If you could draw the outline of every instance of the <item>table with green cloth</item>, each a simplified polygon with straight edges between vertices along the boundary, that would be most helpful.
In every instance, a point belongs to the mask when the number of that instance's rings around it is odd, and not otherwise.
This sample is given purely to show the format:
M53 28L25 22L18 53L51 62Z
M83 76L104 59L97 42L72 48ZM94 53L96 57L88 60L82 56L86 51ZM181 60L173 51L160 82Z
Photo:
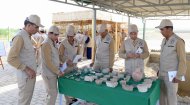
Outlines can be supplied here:
M59 93L62 94L73 97L78 98L91 102L95 103L99 105L156 105L156 104L159 99L160 95L160 80L157 80L153 82L152 86L148 91L144 93L140 93L137 88L134 88L132 92L130 91L123 90L121 85L119 83L117 87L113 88L109 87L107 87L105 83L98 85L94 82L87 82L82 80L78 81L74 80L76 79L67 78L64 76L65 77L61 77L58 79L58 83ZM129 82L131 84L137 84L131 78Z

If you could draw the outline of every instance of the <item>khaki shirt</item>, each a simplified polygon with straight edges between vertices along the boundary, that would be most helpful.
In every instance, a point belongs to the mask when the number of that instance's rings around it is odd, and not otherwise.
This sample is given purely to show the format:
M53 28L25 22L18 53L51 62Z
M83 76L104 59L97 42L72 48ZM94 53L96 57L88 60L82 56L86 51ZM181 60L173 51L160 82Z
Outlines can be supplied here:
M182 80L182 76L185 76L187 68L186 63L186 55L185 48L185 44L184 40L178 37L178 36L174 35L173 35L168 39L171 39L173 37L177 37L179 38L175 39L177 40L175 47L176 47L176 54L177 58L175 59L178 61L172 61L170 62L171 61L166 61L163 63L167 63L166 64L165 66L169 66L173 65L172 68L173 66L176 70L177 69L177 73L176 78L180 80ZM172 43L166 40L164 40L162 44L164 46L168 46L164 44L168 43ZM167 72L167 70L165 71L161 71L160 70L159 75L164 75L163 72ZM161 61L160 64L162 67L160 67L161 69L163 66L161 64L164 61ZM168 58L164 59L166 58L162 58L165 60L169 60ZM167 49L164 51L168 51ZM176 65L174 63L176 62ZM162 52L161 55L162 57ZM171 62L173 63L172 65ZM175 66L177 67L176 69ZM174 54L173 52L172 54ZM163 51L163 48L162 49Z
M37 43L33 37L31 37L32 45L35 47L37 47Z
M63 44L60 44L59 49L59 57L60 61L62 64L66 61L66 57L64 57L64 52L65 48Z
M114 52L114 40L111 40L109 47L109 67L112 68L114 63L114 57L115 59ZM92 62L94 63L95 62L95 58L96 48L96 46L97 48L96 43L94 43L94 52L92 56ZM103 39L102 38L102 40L103 40Z
M74 59L71 59L66 56L65 57L65 53L64 55L65 51L70 51L74 49L65 49L67 48L71 48L71 47L67 47L69 46L71 45L69 45L66 47L66 45L65 47L63 43L68 40L66 39L64 39L60 45L59 48L59 57L60 61L62 64L66 62L68 59L72 60ZM73 71L76 66L76 64L73 65L75 66L69 67L64 71L65 74L66 72L66 74L71 72L72 71ZM79 53L80 49L79 44L76 42L75 41L73 46L78 46L77 49L76 55L78 55L80 52ZM68 53L71 54L72 56L72 53ZM69 42L67 43L68 44L69 44Z
M127 55L125 49L125 43L122 43L122 44L119 50L119 57L126 59L127 59ZM141 55L140 53L140 58L143 59L147 58L149 55L148 47L146 43L145 41L143 49L143 53ZM137 43L137 40L134 41L134 47Z
M9 64L16 68L18 70L24 70L26 67L26 65L21 63L20 58L19 60L19 55L22 48L23 48L24 42L22 37L20 36L18 36L14 38L13 42L12 46L13 45L9 52L7 60Z
M121 32L121 40L124 41L125 39L126 36L127 38L127 34L125 32Z
M41 53L45 54L44 55L44 57L45 61L44 59L46 66L50 69L48 70L52 70L52 72L56 73L54 74L59 74L60 71L58 67L57 67L53 64L52 59L53 59L51 55L52 51L51 46L49 43L44 43L43 45L42 43L41 49Z
M36 43L37 46L35 47L40 48L43 43L47 37L47 35L46 34L42 34L40 37L38 42L36 42L37 44Z
M181 80L181 77L184 76L185 76L187 68L186 62L186 58L185 45L184 40L180 39L182 40L178 40L176 45L177 49L176 47L177 51L176 49L178 57L179 60L178 69L178 70L176 78L180 80Z
M67 62L65 61L69 59L64 55L65 50L66 50L64 45L61 43L59 47L59 58L61 63L64 64L62 63ZM77 55L78 55L80 50L79 45L77 45L78 47L77 51ZM73 60L72 58L71 60Z

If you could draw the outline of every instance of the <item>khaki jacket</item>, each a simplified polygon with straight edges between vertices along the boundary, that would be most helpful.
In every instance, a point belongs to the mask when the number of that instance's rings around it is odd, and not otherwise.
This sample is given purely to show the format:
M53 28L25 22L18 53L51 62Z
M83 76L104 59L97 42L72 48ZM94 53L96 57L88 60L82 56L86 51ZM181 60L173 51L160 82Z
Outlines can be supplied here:
M26 71L23 71L26 67L27 66L32 69L36 71L37 70L37 66L35 56L35 51L33 46L32 43L30 35L23 29L19 31L16 35L13 40L13 45L10 50L7 60L9 64L16 68L18 70L17 72L17 76L20 78L28 78L28 75L24 72Z
M58 48L57 48L55 43L49 38L48 38L42 43L41 50L41 58L42 62L40 63L42 63L41 68L42 66L42 74L48 76L57 76L58 73L59 75L60 69L59 71L59 66L60 62L59 61Z
M177 75L176 78L180 80L183 79L180 77L185 76L185 74L187 69L186 62L185 45L184 40L179 37L175 34L174 34L167 40L164 38L162 42L161 49L160 64L160 68L159 75L163 76L163 75L167 76L167 72L170 71L177 71Z

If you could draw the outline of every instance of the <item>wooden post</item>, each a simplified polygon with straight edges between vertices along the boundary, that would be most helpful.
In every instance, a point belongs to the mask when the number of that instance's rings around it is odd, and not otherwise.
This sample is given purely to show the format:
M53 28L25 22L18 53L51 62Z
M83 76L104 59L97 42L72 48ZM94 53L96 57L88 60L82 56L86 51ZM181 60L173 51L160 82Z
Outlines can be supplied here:
M92 26L92 52L91 56L92 54L91 58L93 58L94 56L92 55L95 55L95 45L93 44L95 44L96 30L96 23L97 25L96 20L96 9L93 9L93 13ZM96 58L94 58L94 59L95 59Z
M118 32L117 21L115 24L115 53L119 52L118 51Z
M0 55L0 65L2 65L3 70L4 68L3 63Z

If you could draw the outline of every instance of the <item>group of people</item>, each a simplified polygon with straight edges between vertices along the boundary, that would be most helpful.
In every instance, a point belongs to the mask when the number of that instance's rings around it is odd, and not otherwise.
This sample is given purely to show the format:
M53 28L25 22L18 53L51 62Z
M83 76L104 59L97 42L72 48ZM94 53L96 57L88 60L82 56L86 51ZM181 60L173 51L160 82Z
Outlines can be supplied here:
M80 54L80 45L75 37L75 29L73 25L67 25L65 33L66 37L60 44L58 48L55 43L60 33L58 27L53 25L49 28L47 37L40 45L41 65L42 75L45 85L47 92L47 105L54 105L57 97L57 78L61 76L72 71L77 66L72 61L76 55ZM157 28L159 28L161 33L164 37L161 47L160 64L160 69L158 75L161 81L161 86L160 105L177 105L177 94L178 84L182 79L185 74L187 69L186 65L186 61L185 46L184 40L177 36L173 31L173 25L171 21L167 19L164 19ZM24 22L25 27L17 33L13 40L13 44L10 50L8 57L8 63L13 66L17 69L17 76L19 92L18 105L30 105L31 100L33 93L36 79L36 75L37 65L35 59L35 51L32 45L31 38L32 35L39 31L39 27L43 27L40 22L40 18L36 15L29 15ZM128 30L129 38L125 39L122 43L119 52L119 57L125 59L125 71L131 75L136 68L144 69L144 59L149 56L149 52L148 47L145 40L138 38L138 27L134 24L130 24ZM108 68L112 73L113 67L115 54L114 53L114 40L111 36L107 30L107 24L101 24L97 31L99 35L95 37L94 50L94 55L92 55L92 63L89 65L95 70L100 70ZM178 71L172 82L169 81L168 76L168 71ZM59 66L66 62L68 66L66 70L62 73L59 69ZM69 97L65 95L66 101L66 105L68 105L71 101Z
M91 56L92 46L92 40L90 36L89 31L85 29L85 31L84 29L82 33L80 30L76 33L75 38L78 42L80 47L80 54L83 55L84 58L91 59L92 54Z
M77 42L74 37L75 35L74 26L70 25L68 26L66 30L66 34L67 38L62 41L59 48L57 47L56 40L57 40L60 33L59 28L53 25L49 28L47 36L44 40L40 45L39 50L41 62L41 74L44 81L47 93L47 96L46 101L47 105L54 105L56 101L58 91L57 90L57 78L62 76L66 73L68 73L73 70L73 68L77 65L72 62L72 61L74 57L78 54L79 50L79 46ZM11 48L7 59L8 63L17 69L17 77L19 92L18 105L30 105L31 100L33 95L34 88L36 80L37 64L35 54L36 56L34 45L33 47L31 36L39 31L39 27L43 27L40 22L40 17L36 15L29 15L24 22L24 28L19 31L15 36L13 39L13 44ZM63 62L66 62L68 67L67 68L63 73L59 69L61 64L65 63ZM67 105L69 105L69 98L66 97Z
M35 34L31 36L32 44L35 49L36 55L36 57L37 67L40 63L40 51L41 45L43 42L47 37L46 31L42 28L39 30L40 31Z
M83 55L83 59L91 59L92 47L92 40L89 34L89 31L88 30L84 30L84 32L83 33L79 31L78 31L74 37L77 42L78 43L80 48L79 50L79 54L82 55ZM40 65L41 58L40 55L40 49L43 42L47 37L48 35L46 34L46 30L44 28L40 28L39 30L40 31L35 34L31 36L33 47L35 48L36 54L36 59L37 65ZM56 39L56 44L59 46L61 42L62 38L61 40L61 37L60 37Z
M186 61L185 43L183 39L176 35L173 31L173 23L168 19L163 19L160 24L160 25L154 28L160 28L160 31L164 38L162 41L161 47L160 62L160 68L157 74L158 74L159 79L161 80L160 89L161 90L160 95L159 104L162 105L177 105L177 98L178 84L180 81L184 81L182 77L185 77L187 68ZM130 37L123 42L119 51L119 55L120 57L125 59L125 71L131 74L136 68L141 68L139 69L144 70L144 62L143 60L149 56L149 53L147 45L145 40L144 40L137 38L138 33L138 29L136 25L135 24L131 24L128 28L128 33ZM169 72L171 71L175 71L177 72L175 77L174 77L172 81L169 81L168 71Z

